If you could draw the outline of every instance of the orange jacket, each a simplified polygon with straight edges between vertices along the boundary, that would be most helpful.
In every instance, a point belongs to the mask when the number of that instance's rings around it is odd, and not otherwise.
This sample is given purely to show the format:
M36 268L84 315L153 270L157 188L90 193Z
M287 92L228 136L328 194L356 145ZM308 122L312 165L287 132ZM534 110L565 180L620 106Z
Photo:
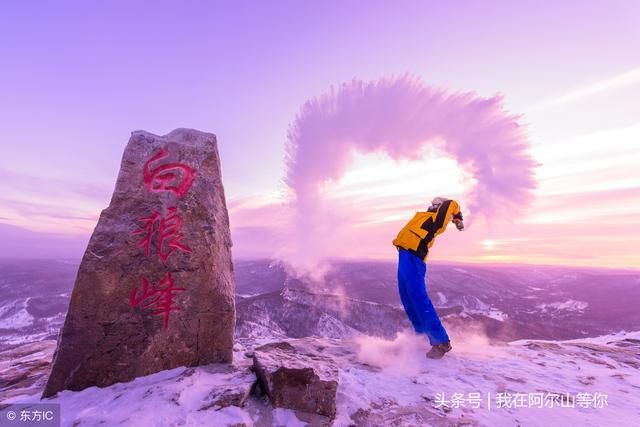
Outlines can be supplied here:
M393 243L396 247L405 249L413 253L423 260L426 260L429 249L433 244L435 237L444 232L448 224L453 218L462 220L462 216L459 205L455 200L447 200L440 205L436 210L423 212L419 211L414 216L399 232Z

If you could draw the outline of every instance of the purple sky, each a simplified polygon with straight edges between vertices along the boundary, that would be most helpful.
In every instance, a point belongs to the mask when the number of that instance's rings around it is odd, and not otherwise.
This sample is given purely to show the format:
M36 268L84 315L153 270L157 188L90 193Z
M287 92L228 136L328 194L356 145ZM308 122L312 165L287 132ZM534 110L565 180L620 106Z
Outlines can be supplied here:
M638 29L639 1L500 2L252 1L98 2L76 1L43 2L3 1L0 5L0 178L0 256L12 255L16 241L38 241L37 231L87 238L101 209L109 202L123 149L132 130L143 129L162 135L177 127L194 127L218 135L229 205L277 194L282 188L284 147L287 129L306 100L353 78L372 80L392 74L413 73L429 85L477 93L485 98L500 92L510 113L523 114L532 145L546 161L558 153L552 147L559 141L575 141L562 145L575 169L588 169L579 150L611 142L615 156L607 164L629 176L631 168L624 163L640 124L640 37ZM638 184L602 188L621 192L616 215L638 216ZM500 248L500 239L532 238L496 232L474 236L487 247ZM593 261L600 265L633 265L638 257L615 263L613 251L609 259ZM555 182L539 196L543 207L555 188L565 188L569 184ZM621 132L618 139L581 140L605 132ZM235 254L252 254L239 236ZM231 209L232 224L241 225L242 215ZM587 150L586 158L597 159L601 154ZM15 226L30 231L19 239ZM583 195L587 190L576 189L572 196ZM610 180L605 169L599 182ZM482 256L473 251L465 259ZM544 256L530 257L544 263Z

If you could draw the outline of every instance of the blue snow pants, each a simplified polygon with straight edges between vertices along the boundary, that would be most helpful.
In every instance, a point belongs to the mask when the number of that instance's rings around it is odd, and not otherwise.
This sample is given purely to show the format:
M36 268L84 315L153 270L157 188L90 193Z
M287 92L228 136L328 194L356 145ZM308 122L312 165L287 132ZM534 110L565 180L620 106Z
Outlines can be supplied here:
M427 336L431 345L435 345L449 341L448 335L442 324L430 299L427 294L426 289L425 277L426 273L426 265L419 257L404 249L399 249L398 279L399 291L400 297L405 310L416 332Z

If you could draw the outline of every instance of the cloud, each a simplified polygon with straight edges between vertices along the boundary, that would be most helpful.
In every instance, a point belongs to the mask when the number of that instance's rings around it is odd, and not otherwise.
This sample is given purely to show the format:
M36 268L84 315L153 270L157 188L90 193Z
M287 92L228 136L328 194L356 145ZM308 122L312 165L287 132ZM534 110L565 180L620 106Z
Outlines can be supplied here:
M95 224L100 209L108 202L109 192L106 187L81 182L77 183L44 176L34 176L18 172L0 169L0 215L8 222L14 225L38 231L60 233L85 233L91 230Z
M76 182L44 176L36 176L0 168L0 186L5 187L9 187L6 183L10 183L10 188L18 193L23 193L32 194L40 196L49 196L64 197L73 196L88 199L93 199L102 200L109 197L110 193L109 186L92 184L84 182Z
M89 237L89 233L82 235L75 235L35 232L19 227L0 223L0 258L19 259L53 258L60 259L80 259L88 242Z
M544 109L557 107L578 101L583 99L640 84L640 68L636 68L626 72L601 80L593 82L575 89L540 102L534 105L529 111L531 112Z

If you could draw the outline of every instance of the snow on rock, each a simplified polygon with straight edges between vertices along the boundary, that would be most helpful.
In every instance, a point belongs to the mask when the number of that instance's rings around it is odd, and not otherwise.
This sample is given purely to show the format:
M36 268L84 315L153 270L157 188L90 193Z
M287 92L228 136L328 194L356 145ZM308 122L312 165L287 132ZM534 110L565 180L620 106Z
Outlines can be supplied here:
M314 336L315 335L331 338L350 338L361 335L363 335L355 329L350 327L334 317L323 312L318 320L318 322Z
M442 306L446 306L448 302L448 299L443 292L437 292L436 294L438 298L437 303L437 305Z
M31 325L34 320L33 316L29 314L26 308L27 307L28 299L26 299L21 305L19 309L9 316L2 319L2 329L17 329L24 328ZM10 306L8 307L2 307L7 311L12 307Z
M260 323L257 322L245 321L238 325L235 331L236 340L241 337L245 339L254 340L266 339L271 340L280 338L285 339L287 336L286 332L279 327L279 325L267 318L268 319L261 319Z
M424 338L402 333L393 340L363 336L348 340L341 340L312 337L288 340L282 347L293 347L299 363L319 372L329 366L335 382L335 419L282 408L274 408L265 397L253 393L245 401L230 399L232 406L214 405L221 395L234 396L232 384L248 384L256 378L248 370L252 361L241 354L248 346L237 344L232 371L220 371L209 365L193 368L177 368L103 388L92 387L79 392L64 391L48 401L62 404L62 426L80 425L171 426L176 425L199 426L244 424L248 426L356 425L361 426L383 425L414 426L418 425L529 426L577 425L581 426L634 425L640 417L640 332L621 332L614 335L564 341L521 340L502 345L490 345L483 335L453 336L453 350L443 360L429 360L424 355L428 347ZM19 393L9 394L11 389L2 389L2 402L38 402L43 381L36 381ZM539 394L555 407L524 407L516 396ZM35 361L44 350L32 349L30 359ZM574 398L574 407L558 407L569 402L567 395ZM601 408L584 404L594 402L598 394ZM468 398L480 396L477 407ZM3 363L0 384L6 378Z
M590 305L586 302L569 299L568 301L549 303L545 303L537 305L537 307L541 312L556 311L560 311L562 310L567 311L582 312Z
M495 308L491 308L484 310L466 310L462 313L469 314L482 315L493 319L502 322L509 318L507 314Z
M45 340L37 342L30 343L0 352L0 401L13 397L32 393L43 389L46 377L49 373L51 360L55 349L56 344L55 340Z
M493 310L489 310L486 314L487 316L496 320L503 322L507 319L508 319L508 315L505 313L501 311L496 309L491 309Z
M269 344L256 348L253 355L253 366L261 386L275 407L294 409L326 416L333 418L336 412L336 393L338 385L338 367L334 358L328 354L324 354L326 340L305 338Z
M244 408L255 380L255 375L250 371L250 360L238 358L232 366L225 364L213 364L191 368L181 367L137 378L130 382L115 384L106 388L92 387L78 392L68 391L59 392L56 397L42 400L43 402L60 403L62 410L62 426L81 425L123 425L138 426L149 425L162 426L185 425L228 425L241 424L252 425L252 415ZM40 401L37 393L29 395L15 395L8 399L3 399L3 403L18 402L34 403Z

